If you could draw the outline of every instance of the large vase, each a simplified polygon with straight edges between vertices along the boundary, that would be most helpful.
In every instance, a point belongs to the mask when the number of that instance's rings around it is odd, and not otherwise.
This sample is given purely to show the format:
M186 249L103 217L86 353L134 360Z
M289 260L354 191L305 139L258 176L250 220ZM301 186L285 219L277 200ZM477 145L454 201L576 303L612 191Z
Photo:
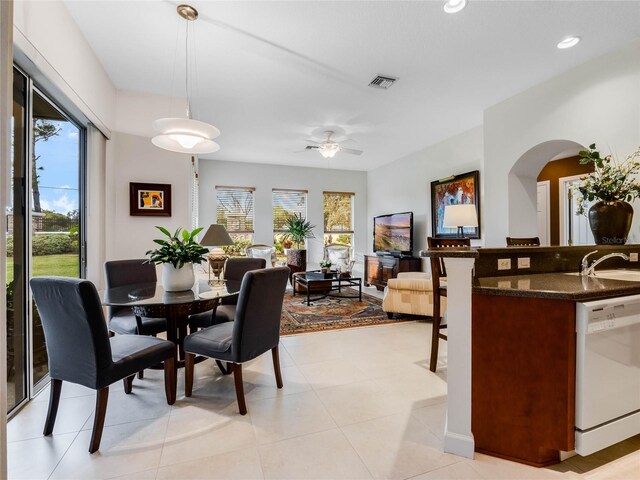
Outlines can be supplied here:
M165 291L170 292L184 291L192 288L195 282L195 277L192 263L185 263L182 268L176 268L170 263L163 263L162 284Z
M287 254L287 265L290 269L290 273L289 280L293 287L292 277L293 273L306 271L306 257L307 251L303 249L288 249Z
M590 207L588 214L589 223L596 244L601 245L620 245L625 244L631 227L633 216L633 208L629 203L622 201L599 201Z

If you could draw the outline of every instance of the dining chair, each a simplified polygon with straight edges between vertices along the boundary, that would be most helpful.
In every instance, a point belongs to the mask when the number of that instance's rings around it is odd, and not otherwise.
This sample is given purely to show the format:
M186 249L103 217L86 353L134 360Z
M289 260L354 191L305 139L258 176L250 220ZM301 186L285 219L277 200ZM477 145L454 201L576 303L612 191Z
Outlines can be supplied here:
M171 342L149 336L123 335L109 337L100 300L94 284L87 280L64 277L37 277L30 280L33 296L41 318L45 336L51 381L49 406L43 434L47 436L53 433L63 381L79 384L97 391L95 413L89 452L94 453L99 447L105 419L110 385L119 380L123 380L125 393L130 394L135 373L156 364L164 363L164 379L167 404L172 405L176 398L176 380L175 345Z
M506 237L506 242L507 246L539 246L541 245L539 237Z
M208 327L216 324L233 321L235 317L238 295L222 298L215 311L211 310L191 315L189 319L190 332L193 333L199 329ZM225 284L228 291L239 291L241 286L242 280L246 272L259 269L264 269L267 261L263 258L230 258L226 260L224 269L225 275Z
M245 253L248 258L261 258L265 259L268 263L268 267L275 267L277 259L275 251L275 247L269 245L263 244L252 244L245 248Z
M285 290L290 270L286 267L277 267L270 269L255 270L246 273L242 281L234 321L215 325L188 336L184 339L184 349L186 353L185 370L185 396L190 397L192 393L194 372L195 354L215 359L217 363L225 361L233 373L238 406L241 415L245 415L247 411L244 395L242 375L242 364L271 350L277 387L283 387L280 369L278 348L280 332L280 323Z
M104 265L105 283L107 289L143 283L157 283L157 278L155 264L145 263L145 259L131 259L127 260L106 261ZM123 335L127 334L148 335L154 336L166 330L166 320L162 318L143 318L135 316L130 307L117 307L109 306L107 310L108 325L111 332Z
M433 317L432 340L430 359L430 371L435 372L437 368L437 364L439 344L440 339L447 340L447 336L440 331L447 327L442 321L446 307L446 301L447 289L443 288L446 284L446 271L444 258L430 257L431 271L431 276L433 295ZM470 238L437 238L427 237L428 249L438 248L470 247Z

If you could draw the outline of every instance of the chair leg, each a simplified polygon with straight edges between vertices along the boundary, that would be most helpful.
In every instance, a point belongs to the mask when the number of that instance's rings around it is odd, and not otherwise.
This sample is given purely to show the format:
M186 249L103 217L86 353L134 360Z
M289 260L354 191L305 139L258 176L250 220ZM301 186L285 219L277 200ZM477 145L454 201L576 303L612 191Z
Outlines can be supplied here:
M177 379L177 371L176 366L175 357L171 357L166 359L164 363L165 387L165 392L168 405L173 405L176 399Z
M242 365L233 363L233 369L234 379L237 401L239 408L239 413L242 415L246 415L247 411L244 394L242 374Z
M130 375L130 376L123 379L124 389L125 394L130 394L132 390L132 386L135 375Z
M223 375L228 375L232 373L233 371L232 363L228 362L227 361L226 368L220 360L215 360L217 365L219 369Z
M107 407L109 391L109 387L105 387L97 391L96 400L96 405L94 417L94 422L90 445L89 448L89 453L95 453L99 448L104 425Z
M279 358L279 347L277 346L271 349L274 369L276 380L277 388L283 388L283 383L281 373Z
M435 372L437 368L437 364L439 343L440 338L439 335L441 321L439 309L434 308L433 324L432 331L432 340L430 360L430 371Z
M140 370L142 371L139 371L137 375L138 379L143 379L144 377L144 370Z
M193 382L194 373L195 354L190 353L186 353L185 362L185 396L189 398L192 394Z
M53 431L58 409L61 392L62 384L62 380L54 379L51 380L50 393L49 406L44 428L43 435L47 436L51 434Z

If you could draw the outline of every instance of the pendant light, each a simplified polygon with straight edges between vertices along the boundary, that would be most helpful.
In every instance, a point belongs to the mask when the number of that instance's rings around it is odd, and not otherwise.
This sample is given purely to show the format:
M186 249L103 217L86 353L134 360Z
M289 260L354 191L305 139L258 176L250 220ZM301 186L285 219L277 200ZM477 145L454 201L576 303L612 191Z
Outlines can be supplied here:
M220 135L219 129L212 125L191 118L191 105L189 65L189 22L195 21L198 17L197 9L189 5L184 4L177 7L177 13L187 21L186 38L186 76L187 118L164 118L156 120L152 123L152 128L160 134L152 138L152 143L159 148L180 153L199 154L212 153L218 151L221 147L212 140Z

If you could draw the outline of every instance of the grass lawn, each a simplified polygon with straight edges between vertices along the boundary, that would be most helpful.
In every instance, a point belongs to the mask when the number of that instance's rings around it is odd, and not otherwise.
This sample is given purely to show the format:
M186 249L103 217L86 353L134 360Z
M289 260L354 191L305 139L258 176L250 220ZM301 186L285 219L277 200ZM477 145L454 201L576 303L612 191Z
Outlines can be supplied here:
M73 277L78 277L79 269L79 258L77 254L59 254L57 255L51 255L37 256L33 257L32 274L33 277L48 275L66 276ZM13 258L7 258L7 282L13 281Z

